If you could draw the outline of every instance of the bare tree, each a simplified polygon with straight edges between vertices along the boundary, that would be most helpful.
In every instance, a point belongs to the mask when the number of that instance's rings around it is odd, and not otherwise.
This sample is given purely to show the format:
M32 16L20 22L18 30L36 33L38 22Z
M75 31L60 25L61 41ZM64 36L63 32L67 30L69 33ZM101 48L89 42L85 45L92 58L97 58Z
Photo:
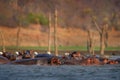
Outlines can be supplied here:
M104 51L107 46L107 42L108 42L108 25L110 20L108 18L110 18L110 17L103 14L102 13L100 14L101 16L94 16L97 15L95 14L97 11L94 11L93 9L89 8L88 9L87 8L85 12L87 14L90 16L91 19L90 20L93 22L94 25L94 24L98 32L99 32L99 36L100 36L100 53L101 53L101 55L104 55ZM99 22L97 22L97 18ZM106 14L108 14L106 13ZM101 17L101 16L103 16ZM92 24L92 23L91 24Z
M1 38L2 46L2 51L5 52L6 52L5 45L5 41L3 32L0 31Z
M16 23L18 28L16 34L16 46L18 50L20 44L19 40L20 34L20 28L21 24L18 22L20 22L19 19L20 18L19 14L19 10L18 6L19 8L18 4L18 0L10 0L9 2L10 6L11 4L12 10L14 13L13 17L14 15L14 20Z
M18 4L18 0L15 0L16 6L16 12L18 17L17 21L18 27L17 34L16 43L17 49L19 49L20 43L20 35L22 23L22 15L23 17L22 9Z
M108 38L108 24L106 23L101 26L100 27L94 18L93 21L96 27L98 32L99 32L100 38L100 51L101 55L104 55L104 51L107 46Z
M94 49L95 43L94 36L94 32L89 29L88 29L87 33L88 31L88 33L87 45L88 51L89 53L94 55Z
M54 43L55 51L55 55L58 56L58 52L57 41L57 20L58 14L57 9L55 9L55 13L54 17L55 17L54 30Z
M49 13L49 25L48 38L48 52L52 51L51 50L51 13Z
M21 27L21 23L18 27L17 34L17 38L16 43L17 49L19 49L20 43L20 35Z

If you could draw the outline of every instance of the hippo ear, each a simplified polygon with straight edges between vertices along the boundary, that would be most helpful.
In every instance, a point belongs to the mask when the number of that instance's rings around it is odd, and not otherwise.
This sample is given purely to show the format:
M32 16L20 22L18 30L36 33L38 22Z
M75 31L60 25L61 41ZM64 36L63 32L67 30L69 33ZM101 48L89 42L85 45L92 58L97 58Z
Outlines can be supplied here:
M19 52L16 51L15 54L19 55Z
M48 51L47 54L51 54L52 53Z
M38 55L38 53L36 52L33 53L36 55Z
M4 54L2 53L4 52L0 52L0 55Z

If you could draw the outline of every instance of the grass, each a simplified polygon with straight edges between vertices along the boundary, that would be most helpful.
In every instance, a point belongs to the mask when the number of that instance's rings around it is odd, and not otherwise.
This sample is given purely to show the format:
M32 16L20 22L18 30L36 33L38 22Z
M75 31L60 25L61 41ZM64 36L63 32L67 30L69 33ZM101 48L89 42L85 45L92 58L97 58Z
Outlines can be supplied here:
M87 51L87 47L85 46L59 46L58 49L60 51ZM20 50L42 50L40 51L45 50L47 51L47 47L43 46L45 47L33 46L35 47L30 46L24 47L20 46L22 47L19 47ZM120 51L120 46L118 47L108 47L104 50L109 51ZM17 47L13 46L6 46L6 50L10 51L8 50L12 51L10 50L14 51L19 49ZM99 47L95 47L95 51L99 51L100 48ZM52 52L54 49L54 47L51 47ZM0 47L0 50L2 50L2 47Z
M118 47L109 47L105 49L107 50L113 50L120 51L120 46Z

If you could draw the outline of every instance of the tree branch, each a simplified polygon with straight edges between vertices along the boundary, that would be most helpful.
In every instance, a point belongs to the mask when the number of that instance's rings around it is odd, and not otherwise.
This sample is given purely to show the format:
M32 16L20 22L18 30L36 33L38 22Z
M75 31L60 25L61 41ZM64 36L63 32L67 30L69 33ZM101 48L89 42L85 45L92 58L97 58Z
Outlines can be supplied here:
M100 27L94 19L93 20L93 21L96 27L100 34L101 32L102 34L102 31Z

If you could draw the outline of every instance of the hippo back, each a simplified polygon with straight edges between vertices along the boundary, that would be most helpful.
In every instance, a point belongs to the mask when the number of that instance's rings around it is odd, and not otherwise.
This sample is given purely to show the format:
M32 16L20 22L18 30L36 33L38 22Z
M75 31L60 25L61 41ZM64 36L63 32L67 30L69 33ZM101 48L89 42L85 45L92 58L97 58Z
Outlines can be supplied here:
M27 59L17 60L10 63L11 64L15 64L28 65L48 65L48 58L36 58L34 59Z
M9 62L10 61L6 58L2 56L0 56L0 64L5 64Z

